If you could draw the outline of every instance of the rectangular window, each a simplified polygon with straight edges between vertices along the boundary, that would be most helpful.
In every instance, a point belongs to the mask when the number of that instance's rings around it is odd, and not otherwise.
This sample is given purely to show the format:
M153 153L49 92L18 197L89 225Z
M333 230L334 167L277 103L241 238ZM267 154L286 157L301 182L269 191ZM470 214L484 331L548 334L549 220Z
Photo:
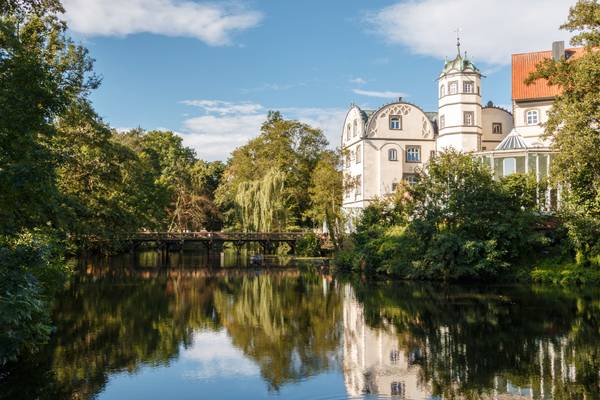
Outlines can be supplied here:
M406 149L406 162L420 162L421 160L420 146L407 146Z
M441 115L440 118L439 122L440 126L440 129L443 129L445 126L445 115Z
M453 81L449 83L449 87L448 91L450 95L459 93L458 92L458 81Z
M391 161L396 161L398 160L397 155L397 150L395 149L389 149L388 152L388 160Z
M396 183L392 183L391 190L392 192L396 192L397 188L398 188L398 184Z
M362 175L357 175L355 179L356 179L355 192L355 196L360 196L362 192Z
M430 153L430 159L434 158L436 154L436 151L435 150L431 150Z
M351 163L351 158L350 154L346 154L345 159L345 165L347 168L350 167Z
M463 84L463 92L466 93L473 93L474 91L474 83L471 81L464 81Z
M404 382L397 382L395 381L390 383L390 392L391 396L403 398L406 396L406 386Z
M402 128L402 121L401 116L393 115L394 116L390 116L390 129L395 130L401 130Z
M362 163L361 162L361 155L362 157L361 151L361 147L359 144L356 148L356 153L355 151L356 157L356 164Z
M474 113L472 112L464 112L464 125L467 126L473 126L474 124Z
M492 124L492 133L497 134L502 134L502 123L499 123L495 122L493 123Z
M413 185L417 183L418 181L418 179L416 175L414 174L403 174L403 180L409 184L409 185Z
M539 114L537 110L528 110L526 113L526 121L527 125L534 125L538 124L539 118Z

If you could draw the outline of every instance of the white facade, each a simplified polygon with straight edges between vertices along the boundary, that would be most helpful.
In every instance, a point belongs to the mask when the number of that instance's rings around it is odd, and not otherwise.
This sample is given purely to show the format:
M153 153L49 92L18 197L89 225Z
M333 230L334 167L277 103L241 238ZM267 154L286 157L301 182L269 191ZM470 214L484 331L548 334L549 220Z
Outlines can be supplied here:
M399 99L376 110L364 110L353 104L348 112L344 122L341 144L345 154L344 167L346 190L342 204L348 214L355 215L372 201L393 193L401 181L413 182L417 174L436 152L452 148L459 151L473 153L495 149L513 129L513 115L508 111L495 106L490 102L485 107L481 105L481 73L467 58L458 54L454 60L446 62L437 82L438 110L427 113L417 106Z

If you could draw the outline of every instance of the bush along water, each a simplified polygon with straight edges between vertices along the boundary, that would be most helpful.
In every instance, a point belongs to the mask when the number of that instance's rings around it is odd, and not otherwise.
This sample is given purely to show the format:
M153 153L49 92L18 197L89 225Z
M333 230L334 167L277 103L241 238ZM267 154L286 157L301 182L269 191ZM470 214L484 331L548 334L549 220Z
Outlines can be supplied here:
M14 236L0 236L0 327L0 367L9 361L14 361L22 352L34 352L47 341L52 331L51 314L51 305L56 292L63 287L71 270L63 260L59 243L54 240L52 235L36 232L27 232Z
M488 167L469 155L449 151L438 155L429 162L426 171L419 171L419 181L413 185L403 185L390 197L369 205L357 221L351 250L341 251L337 256L337 266L369 274L383 274L412 279L449 280L497 280L514 273L512 266L527 254L550 245L551 240L536 228L542 224L544 217L539 214L536 205L536 182L533 176L516 174L501 180L494 180Z

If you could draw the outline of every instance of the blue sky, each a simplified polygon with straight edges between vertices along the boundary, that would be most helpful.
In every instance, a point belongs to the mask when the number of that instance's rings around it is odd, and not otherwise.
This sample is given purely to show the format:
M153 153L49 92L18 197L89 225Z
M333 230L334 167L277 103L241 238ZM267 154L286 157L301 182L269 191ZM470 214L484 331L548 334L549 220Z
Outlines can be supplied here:
M103 78L102 87L91 96L97 111L114 128L170 129L178 133L204 160L226 159L230 151L256 135L267 110L281 110L286 117L298 119L322 128L334 146L338 143L342 120L349 105L354 102L366 108L375 108L400 96L428 111L435 111L437 106L435 79L443 65L444 56L455 56L455 28L461 27L462 45L486 76L482 86L482 100L510 106L510 53L548 49L554 40L568 39L568 34L558 30L574 0L493 1L489 0L335 0L256 0L252 1L130 0L63 0L67 12L66 17L75 38L83 42L96 60L96 70Z

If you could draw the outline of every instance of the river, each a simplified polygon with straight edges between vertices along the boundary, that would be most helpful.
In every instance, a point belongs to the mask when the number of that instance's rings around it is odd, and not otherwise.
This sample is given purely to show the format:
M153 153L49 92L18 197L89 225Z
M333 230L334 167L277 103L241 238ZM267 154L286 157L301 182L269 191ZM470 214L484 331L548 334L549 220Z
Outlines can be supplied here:
M564 289L533 286L449 286L396 282L369 283L359 278L344 278L283 267L262 268L200 268L206 261L189 253L166 269L153 265L156 258L152 253L139 255L133 263L131 256L82 262L81 271L56 302L55 317L56 331L51 342L39 354L12 367L0 385L0 399L338 399L347 398L448 399L600 399L600 290Z

